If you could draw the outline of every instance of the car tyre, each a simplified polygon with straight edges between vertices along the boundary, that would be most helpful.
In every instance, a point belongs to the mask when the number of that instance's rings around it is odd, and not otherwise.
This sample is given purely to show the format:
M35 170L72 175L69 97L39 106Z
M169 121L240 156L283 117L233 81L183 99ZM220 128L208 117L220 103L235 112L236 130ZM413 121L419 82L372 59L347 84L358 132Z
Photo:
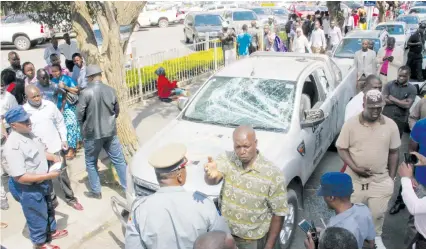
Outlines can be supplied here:
M38 43L37 41L31 41L30 45L31 43L31 48L35 47Z
M295 236L296 230L297 225L299 217L299 205L298 196L295 190L289 188L287 194L289 211L289 215L287 215L284 219L284 221L282 229L279 236L280 243L281 249L290 249L290 248Z
M160 20L159 18L158 26L161 28L167 28L169 25L169 21L165 18L161 18Z
M136 23L135 28L134 26L133 32L136 32L140 30L140 27L139 23Z
M184 31L185 43L188 44L190 43L190 39L188 37L186 33L186 31Z
M14 44L17 49L22 51L24 50L28 50L31 46L31 42L27 37L23 36L17 36L14 40Z

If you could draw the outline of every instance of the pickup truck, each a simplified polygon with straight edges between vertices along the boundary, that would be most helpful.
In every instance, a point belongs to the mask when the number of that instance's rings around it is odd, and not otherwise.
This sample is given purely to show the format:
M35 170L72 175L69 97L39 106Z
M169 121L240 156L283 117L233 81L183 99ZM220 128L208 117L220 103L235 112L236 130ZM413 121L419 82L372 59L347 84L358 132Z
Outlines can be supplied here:
M178 17L178 12L176 8L174 7L160 7L156 9L152 10L148 10L145 6L143 10L139 15L137 22L138 21L136 25L135 30L139 30L140 27L157 26L161 28L166 28L172 23L178 23L179 21L177 17Z
M355 94L355 74L353 70L344 76L334 61L325 55L289 53L256 52L246 59L238 61L220 70L208 79L190 99L179 102L178 106L181 111L179 115L138 150L127 170L127 187L126 192L127 204L113 197L112 208L124 226L127 221L121 214L120 209L130 210L131 205L137 197L148 196L155 193L159 188L154 170L147 161L151 153L160 147L173 142L184 143L188 149L187 180L184 188L188 191L200 191L216 202L220 199L221 184L214 186L207 185L204 181L204 166L209 156L215 157L224 152L233 150L232 134L235 127L244 124L251 124L256 131L260 151L280 169L285 178L288 193L289 213L285 218L280 236L281 248L289 248L293 239L303 201L303 187L330 146L338 135L344 122L344 114L346 105Z

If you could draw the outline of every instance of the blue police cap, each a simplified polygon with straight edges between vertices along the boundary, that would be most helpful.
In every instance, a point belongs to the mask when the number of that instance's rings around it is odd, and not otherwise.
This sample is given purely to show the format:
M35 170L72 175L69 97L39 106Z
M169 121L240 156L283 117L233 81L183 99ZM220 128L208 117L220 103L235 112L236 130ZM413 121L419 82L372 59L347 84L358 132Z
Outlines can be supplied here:
M346 197L350 196L353 192L353 185L351 177L347 174L339 172L329 172L324 174L321 178L320 188L317 193L318 196L329 196L342 197Z
M29 115L24 109L21 105L8 109L10 110L6 112L5 117L6 122L9 124L10 124L18 122L23 122L29 119L30 117Z

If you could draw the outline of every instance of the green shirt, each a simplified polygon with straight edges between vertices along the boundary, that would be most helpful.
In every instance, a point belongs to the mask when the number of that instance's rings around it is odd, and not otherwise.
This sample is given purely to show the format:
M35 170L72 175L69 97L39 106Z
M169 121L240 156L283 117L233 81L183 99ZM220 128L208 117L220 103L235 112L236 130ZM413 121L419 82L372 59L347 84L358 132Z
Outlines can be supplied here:
M283 173L269 161L259 153L256 160L251 168L243 169L242 165L238 158L234 152L226 152L216 159L218 170L224 174L224 181L221 192L220 201L221 213L227 221L233 235L245 239L252 239L254 240L262 238L268 233L272 216L284 216L288 213L287 196Z

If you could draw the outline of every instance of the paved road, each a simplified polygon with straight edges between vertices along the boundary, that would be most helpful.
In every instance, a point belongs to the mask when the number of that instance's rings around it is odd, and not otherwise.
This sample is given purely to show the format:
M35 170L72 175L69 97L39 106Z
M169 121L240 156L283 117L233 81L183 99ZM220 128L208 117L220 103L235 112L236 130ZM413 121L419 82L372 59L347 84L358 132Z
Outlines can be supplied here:
M143 28L138 31L133 33L131 39L134 40L133 46L137 48L137 56L144 56L152 54L156 54L158 55L152 57L151 61L163 59L164 56L158 54L159 52L166 51L170 51L165 56L167 57L183 55L189 53L191 50L187 48L183 41L183 26L179 24L165 28ZM1 55L1 69L9 66L7 55L10 51L16 51L20 54L22 64L27 61L30 61L38 68L44 67L46 64L43 58L44 50L49 44L43 44L27 51L18 51L12 46L2 46ZM65 60L62 55L62 64ZM148 60L145 56L144 61Z

